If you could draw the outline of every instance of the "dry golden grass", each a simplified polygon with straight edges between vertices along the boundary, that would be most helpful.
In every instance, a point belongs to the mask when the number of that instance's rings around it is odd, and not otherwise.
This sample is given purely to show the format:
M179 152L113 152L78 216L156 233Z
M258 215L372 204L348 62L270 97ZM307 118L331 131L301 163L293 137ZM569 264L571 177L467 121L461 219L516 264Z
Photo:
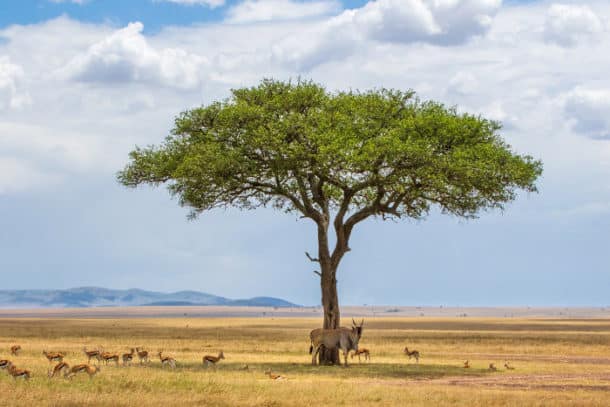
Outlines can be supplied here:
M376 405L536 406L610 405L610 320L477 319L471 318L386 318L367 319L361 345L371 350L371 362L359 364L356 357L349 368L310 366L308 332L319 325L319 319L295 318L54 319L0 319L0 359L11 359L18 367L32 370L33 378L28 382L15 381L4 371L0 371L0 405L60 406L83 405L131 406L182 405L245 406ZM131 367L102 366L100 374L90 381L85 375L70 380L46 378L51 365L42 354L42 350L66 352L66 363L86 363L83 346L122 353L138 345L154 353L148 366L140 366L136 359ZM215 369L203 367L201 360L204 354L215 354L222 349L226 357ZM156 353L160 349L177 360L177 369L162 368ZM405 345L422 353L419 365L407 359L401 352ZM275 382L263 373L268 369L288 379ZM19 356L10 357L9 346L18 343L23 348ZM486 369L491 361L499 368L496 373ZM504 360L509 360L516 370L504 369ZM470 360L471 369L461 368L465 359Z

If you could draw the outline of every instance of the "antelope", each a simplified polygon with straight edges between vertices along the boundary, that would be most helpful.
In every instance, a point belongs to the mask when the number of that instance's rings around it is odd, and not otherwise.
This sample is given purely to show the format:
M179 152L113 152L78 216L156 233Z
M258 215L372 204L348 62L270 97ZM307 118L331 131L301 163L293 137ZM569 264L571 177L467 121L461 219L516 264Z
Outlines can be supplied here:
M348 366L347 357L350 351L358 351L358 343L362 335L364 320L362 320L359 326L352 318L352 329L344 327L333 329L325 329L321 328L315 329L310 332L311 345L308 353L312 354L312 365L316 365L316 358L322 346L323 346L327 349L333 349L338 348L342 350L344 357L344 366Z
M167 356L162 356L162 351L160 351L159 350L158 355L163 368L166 365L173 369L176 367L176 362L174 358Z
M504 367L508 370L514 370L515 368L513 366L512 367L508 361L505 361Z
M21 346L19 345L12 345L10 349L11 355L16 356L17 356L19 351L21 350Z
M21 378L25 380L29 380L31 376L31 372L28 370L23 369L19 369L16 367L11 363L8 368L8 371L11 376L16 380L17 378Z
M364 348L363 348L353 352L351 356L352 360L355 356L358 356L359 362L360 364L361 356L362 355L364 355L365 359L365 361L370 361L370 352L368 349Z
M242 368L241 366L239 370L246 371L250 370L249 369L249 368L248 364L243 365Z
M204 365L206 367L210 365L216 366L216 365L221 359L225 359L223 351L221 350L218 355L219 356L205 355L202 360L202 361Z
M98 349L88 351L86 348L87 347L83 347L83 352L86 356L88 359L88 363L90 363L92 358L96 358L98 361L99 363L100 359L100 350Z
M10 360L9 360L0 360L0 369L6 369L13 364L12 363Z
M489 366L489 370L492 371L497 371L497 369L494 363L490 363Z
M123 364L124 366L129 363L130 366L132 361L135 353L135 349L133 348L131 348L131 352L122 354L122 358Z
M48 372L48 378L52 378L63 373L64 377L65 377L69 374L70 368L68 364L64 362L59 362L53 369L53 370Z
M48 359L49 363L56 362L62 362L65 355L61 353L57 352L48 352L45 350L42 351L43 355Z
M288 379L284 376L272 373L271 369L267 371L265 371L265 374L268 375L269 378L273 380L284 380Z
M117 366L118 366L119 360L119 355L115 353L106 352L102 352L100 355L101 358L105 363L107 365L109 361L114 361Z
M74 376L79 373L83 372L88 373L90 381L100 370L101 369L97 366L86 364L80 364L72 367L69 371L69 373L66 373L65 376L71 379Z
M469 360L466 360L463 365L464 368L470 368Z
M409 351L407 346L406 348L405 346L404 352L409 358L410 361L412 357L416 359L416 363L419 363L420 354L417 350Z
M149 361L149 352L143 349L141 351L139 347L136 347L136 352L139 359L140 364L144 363L143 362L143 361L148 363Z

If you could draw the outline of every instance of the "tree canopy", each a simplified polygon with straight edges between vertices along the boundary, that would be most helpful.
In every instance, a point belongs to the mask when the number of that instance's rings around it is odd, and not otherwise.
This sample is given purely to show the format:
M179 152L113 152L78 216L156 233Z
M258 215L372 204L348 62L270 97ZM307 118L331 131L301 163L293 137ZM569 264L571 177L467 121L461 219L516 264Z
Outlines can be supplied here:
M263 80L258 86L233 90L228 99L183 112L175 119L175 128L162 145L135 149L130 155L131 161L117 177L126 186L168 183L169 191L179 197L180 204L192 208L191 216L213 208L229 206L248 209L269 205L289 211L295 211L317 222L329 219L333 211L349 227L370 216L422 218L436 205L444 212L464 217L475 217L480 210L502 207L515 198L517 190L536 191L535 181L542 172L542 163L526 155L515 154L499 135L500 124L432 101L421 101L414 92L383 89L367 91L329 92L322 86L307 81L287 82Z

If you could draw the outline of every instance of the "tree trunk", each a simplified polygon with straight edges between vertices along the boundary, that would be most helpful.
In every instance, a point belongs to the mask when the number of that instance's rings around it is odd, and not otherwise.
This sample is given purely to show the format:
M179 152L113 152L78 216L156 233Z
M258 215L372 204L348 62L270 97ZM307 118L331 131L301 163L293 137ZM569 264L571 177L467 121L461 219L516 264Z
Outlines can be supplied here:
M321 281L322 303L324 311L324 318L323 329L335 329L340 327L340 313L337 290L336 271L329 266L322 265L321 275L322 273ZM319 364L340 364L339 349L329 349L322 347L319 354Z

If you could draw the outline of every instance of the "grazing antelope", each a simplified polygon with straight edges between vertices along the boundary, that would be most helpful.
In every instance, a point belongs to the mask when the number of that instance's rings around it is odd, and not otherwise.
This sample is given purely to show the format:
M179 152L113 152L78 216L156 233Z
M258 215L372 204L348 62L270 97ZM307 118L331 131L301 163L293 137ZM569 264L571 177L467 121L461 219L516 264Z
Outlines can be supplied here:
M133 359L135 353L135 349L133 348L132 347L130 353L126 353L122 354L122 359L124 367L127 364L131 365L131 363Z
M138 347L136 347L136 351L140 364L141 364L144 362L148 363L149 361L149 352L143 349L141 349Z
M64 362L59 362L52 370L48 372L48 377L51 378L55 377L56 375L60 375L63 373L64 377L65 377L69 374L70 368L68 364Z
M218 355L219 356L205 355L202 360L202 361L205 367L212 365L215 367L218 362L222 359L225 359L223 351L221 350Z
M351 356L352 360L355 356L358 356L359 362L360 364L361 359L361 355L364 355L365 359L365 361L370 361L370 352L368 349L364 348L363 348L353 352Z
M284 376L272 373L271 369L267 371L265 371L265 373L270 379L279 381L281 380L285 380L288 379Z
M49 363L56 362L62 362L65 355L59 352L48 352L45 350L42 351L43 355L48 359Z
M470 368L469 360L466 360L463 365L464 368Z
M166 365L173 369L176 367L176 362L174 358L167 356L162 356L162 351L159 351L158 354L160 360L163 368Z
M492 371L497 371L497 369L494 363L490 363L489 366L489 370Z
M8 371L11 376L16 380L16 379L21 378L25 380L29 380L31 376L31 372L28 370L23 369L19 369L16 367L11 363L8 368Z
M92 358L96 358L98 361L99 363L100 359L100 353L101 353L99 349L91 350L88 351L85 346L84 348L83 346L83 352L86 356L88 358L88 362L86 363L90 363Z
M117 353L103 352L100 355L101 360L105 361L106 366L110 361L114 361L116 366L118 366L119 360L119 356Z
M248 371L249 369L249 368L248 364L243 365L242 368L241 366L239 370Z
M505 361L504 367L508 370L514 370L515 368L513 366L512 367L508 361Z
M17 356L19 351L21 350L21 346L19 345L12 345L10 349L11 355L16 356Z
M0 360L0 369L6 369L12 365L12 362L9 360Z
M64 376L70 378L74 377L77 374L83 372L88 374L90 381L100 370L101 369L97 366L86 364L80 364L72 367L69 372Z
M362 335L364 320L362 320L359 326L352 318L352 329L344 327L333 329L325 329L321 328L315 329L310 332L310 337L311 343L309 353L312 354L312 365L316 365L316 358L322 346L323 346L327 349L341 349L344 356L344 366L348 366L347 357L350 351L358 351L358 343Z
M412 357L416 359L416 363L419 363L420 354L417 350L409 351L408 347L405 347L404 352L409 358L410 361Z

